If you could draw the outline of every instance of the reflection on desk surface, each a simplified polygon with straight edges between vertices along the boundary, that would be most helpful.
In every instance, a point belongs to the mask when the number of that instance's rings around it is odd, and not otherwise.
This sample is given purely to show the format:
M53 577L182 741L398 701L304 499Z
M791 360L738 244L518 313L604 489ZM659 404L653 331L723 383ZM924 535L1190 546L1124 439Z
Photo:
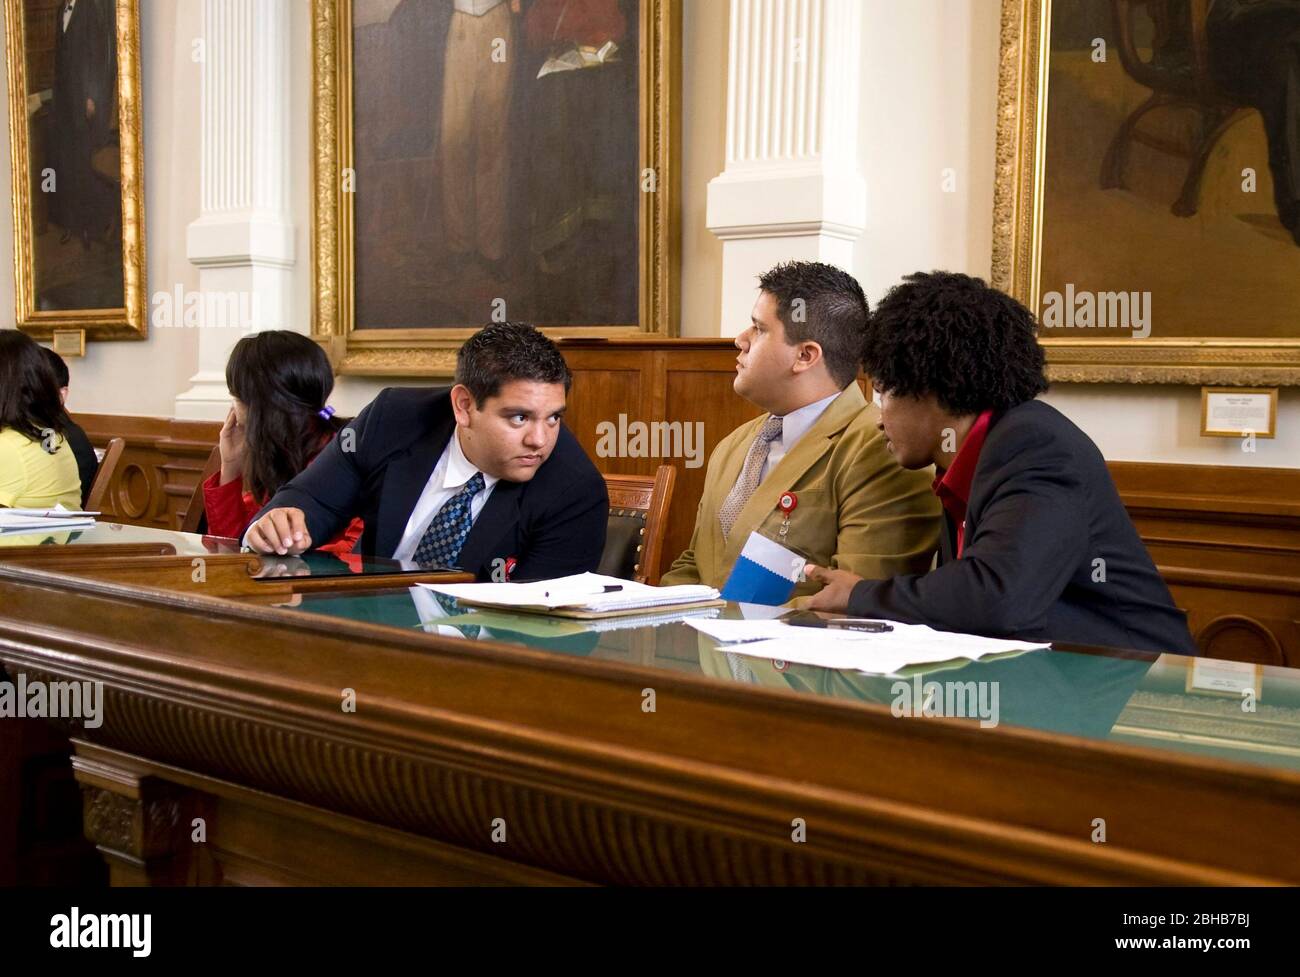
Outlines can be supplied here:
M4 547L48 546L53 547L92 545L99 546L142 544L166 544L173 548L177 556L188 557L240 553L240 542L236 539L107 522L102 522L77 530L0 536L0 554ZM327 577L357 575L382 575L431 572L412 563L355 554L308 553L298 557L263 557L263 569L255 576L262 578L305 577Z
M316 578L355 575L376 576L410 574L426 574L438 572L437 568L423 567L411 562L353 554L338 554L322 552L309 552L296 557L267 555L262 557L263 568L254 576L259 579L268 579L290 577L309 577Z
M1210 660L1099 649L1086 651L1044 650L982 660L908 669L904 675L883 676L772 661L729 650L671 615L657 624L643 621L587 621L461 608L453 601L439 602L428 589L413 587L352 596L302 595L294 610L477 641L492 640L548 652L706 676L713 679L887 706L899 717L956 716L985 725L1014 726L1165 751L1199 754L1251 764L1300 770L1300 669L1221 663L1232 675L1208 674L1220 664ZM735 605L728 604L722 616L737 616Z

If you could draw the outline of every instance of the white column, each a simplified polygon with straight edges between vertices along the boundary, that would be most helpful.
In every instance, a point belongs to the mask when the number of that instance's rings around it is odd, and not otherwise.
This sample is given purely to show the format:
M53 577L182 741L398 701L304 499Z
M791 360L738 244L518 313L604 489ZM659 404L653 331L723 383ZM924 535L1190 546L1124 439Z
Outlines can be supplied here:
M187 227L187 256L199 269L199 294L183 297L187 308L171 306L179 326L187 312L199 320L198 372L191 378L192 387L176 398L177 417L223 419L230 403L223 375L229 350L243 334L261 329L290 327L294 254L294 229L289 209L290 0L203 0L201 127L201 215Z
M726 159L725 171L709 183L707 225L723 242L722 336L734 336L748 326L758 275L778 262L791 259L821 260L852 271L854 243L865 226L865 188L858 156L859 61L861 45L861 0L731 0Z

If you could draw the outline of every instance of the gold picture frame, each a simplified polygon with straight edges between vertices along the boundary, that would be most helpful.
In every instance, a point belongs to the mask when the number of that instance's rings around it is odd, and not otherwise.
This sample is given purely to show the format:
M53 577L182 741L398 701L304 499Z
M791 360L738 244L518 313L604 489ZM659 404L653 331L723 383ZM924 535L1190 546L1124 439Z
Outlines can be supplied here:
M459 347L477 328L356 328L354 292L354 195L343 191L345 172L353 172L352 0L312 0L313 74L313 204L312 231L313 303L312 332L340 374L370 376L451 376ZM639 6L639 134L639 170L654 170L656 190L639 194L639 311L636 325L548 326L545 331L553 338L630 338L648 335L673 336L679 335L680 299L680 153L676 152L680 128L681 0L643 0Z
M1040 263L1043 234L1043 200L1047 113L1048 47L1052 0L1001 0L993 243L991 283L1037 312L1040 308ZM1065 339L1044 336L1049 378L1055 381L1285 386L1300 384L1300 338L1270 339L1234 338Z
M50 340L57 330L83 330L86 340L144 340L148 332L144 214L138 0L98 0L104 10L112 10L117 69L112 93L116 103L118 173L120 177L120 226L123 306L119 307L43 309L37 295L37 276L33 261L37 251L33 219L36 188L33 182L28 102L28 27L24 13L26 0L4 0L14 223L15 325L38 340Z

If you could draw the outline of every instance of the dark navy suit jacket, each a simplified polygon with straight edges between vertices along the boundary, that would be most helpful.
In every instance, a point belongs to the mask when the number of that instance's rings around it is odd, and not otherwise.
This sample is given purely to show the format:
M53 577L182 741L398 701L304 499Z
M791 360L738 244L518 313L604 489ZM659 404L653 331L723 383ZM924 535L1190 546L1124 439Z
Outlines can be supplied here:
M1178 610L1128 516L1098 448L1071 421L1042 401L1029 401L994 416L976 466L968 505L963 555L956 559L955 528L945 511L938 568L928 573L860 582L853 590L847 607L852 615L927 624L938 629L1047 642L1052 641L1185 654L1197 653L1183 612Z
M360 516L366 525L356 552L390 558L400 542L410 516L455 427L448 389L389 388L381 392L302 472L283 487L262 510L291 506L303 510L312 540L332 540L353 517ZM561 428L554 450L528 483L498 482L473 525L456 562L483 582L491 579L495 560L517 560L511 580L542 579L596 570L603 551L608 514L608 496L604 480L568 428Z

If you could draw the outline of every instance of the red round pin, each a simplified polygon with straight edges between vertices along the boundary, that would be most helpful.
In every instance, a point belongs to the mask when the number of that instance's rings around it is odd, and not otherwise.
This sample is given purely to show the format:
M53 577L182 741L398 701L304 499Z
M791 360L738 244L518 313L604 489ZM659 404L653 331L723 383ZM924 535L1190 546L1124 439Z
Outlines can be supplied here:
M787 516L796 509L798 502L796 494L792 492L786 492L781 495L778 502L778 508Z

